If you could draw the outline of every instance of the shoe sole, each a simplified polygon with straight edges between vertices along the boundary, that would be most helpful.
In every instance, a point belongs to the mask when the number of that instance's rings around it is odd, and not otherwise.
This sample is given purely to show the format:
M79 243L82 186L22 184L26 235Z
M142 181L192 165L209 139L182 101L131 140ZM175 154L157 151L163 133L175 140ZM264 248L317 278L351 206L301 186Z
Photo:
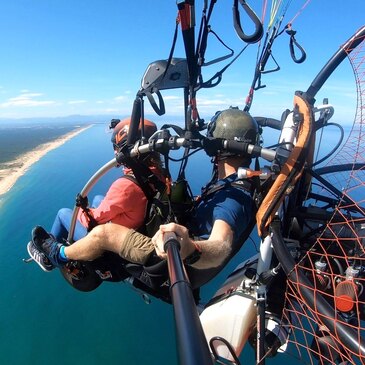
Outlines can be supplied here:
M48 272L50 272L54 269L52 268L47 268L46 266L42 265L42 263L36 260L36 258L33 254L30 249L30 244L31 246L32 242L31 240L27 245L27 249L28 253L33 260L43 271Z

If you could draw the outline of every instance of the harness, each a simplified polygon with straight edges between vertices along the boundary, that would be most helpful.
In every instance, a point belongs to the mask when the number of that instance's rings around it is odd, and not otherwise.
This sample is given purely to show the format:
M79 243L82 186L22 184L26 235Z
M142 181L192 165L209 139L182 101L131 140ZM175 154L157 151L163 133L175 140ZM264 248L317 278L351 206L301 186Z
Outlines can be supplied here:
M212 277L216 276L221 269L225 266L226 262L230 260L238 251L251 233L255 225L255 214L251 214L249 223L238 239L241 245L238 245L221 266L209 269L197 269L192 266L185 263L185 268L196 297L198 296L200 287L207 283ZM202 195L194 202L196 206L201 201L207 199L217 192L228 188L232 186L241 190L253 196L255 189L255 182L251 179L243 179L245 180L232 181L226 180L222 183L216 184L217 183L208 184L206 188L203 188ZM152 284L154 289L160 295L168 295L168 282L166 282L167 266L166 260L147 266L143 266L144 273L148 275L148 285ZM253 209L256 210L255 204ZM141 279L145 281L145 277Z
M242 180L238 180L234 181L231 182L227 180L222 183L219 184L215 183L210 183L205 187L202 189L202 193L200 197L198 198L198 202L199 202L206 199L211 195L220 190L225 189L230 186L243 190L250 193L251 196L254 193L255 189L255 185L253 180L243 179Z
M187 216L193 207L193 201L190 194L186 180L181 179L176 182L172 183L170 187L164 186L163 188L155 190L154 195L147 196L145 193L147 200L147 206L143 225L137 231L150 237L151 237L156 233L160 225L172 222L184 224ZM125 178L131 181L140 187L145 192L145 191L134 175L125 175L121 178Z
M166 185L158 179L159 183L157 188L151 183L153 172L146 166L136 171L132 169L133 174L121 176L140 186L145 193L148 200L144 224L138 231L151 237L157 230L161 224L171 221L186 225L186 218L190 215L189 212L203 200L207 199L217 192L232 186L252 195L256 189L254 179L246 179L235 181L226 180L222 183L210 183L202 190L202 194L194 202L186 180L181 179L170 185ZM171 304L169 288L168 271L167 262L152 254L145 266L127 262L111 254L93 264L102 272L110 270L110 261L112 263L113 276L106 280L111 281L120 281L129 277L130 282L135 288ZM196 302L199 302L199 288L219 272L221 268L214 268L206 270L199 270L186 263L185 268L193 286L193 294ZM239 238L239 242L245 243L255 224L255 214L252 214L251 221ZM145 175L151 178L137 179L137 175L146 168L150 171ZM241 248L237 247L227 261ZM143 184L149 184L148 188Z

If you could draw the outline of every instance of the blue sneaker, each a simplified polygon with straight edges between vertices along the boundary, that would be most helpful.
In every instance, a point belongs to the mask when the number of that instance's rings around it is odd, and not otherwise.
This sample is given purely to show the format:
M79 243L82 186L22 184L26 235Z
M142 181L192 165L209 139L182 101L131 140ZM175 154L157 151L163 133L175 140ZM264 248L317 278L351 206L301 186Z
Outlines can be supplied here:
M32 241L37 249L45 255L49 260L53 266L58 267L62 267L67 263L59 260L59 252L62 245L56 241L54 237L47 232L40 226L36 226L32 231Z
M30 241L27 245L27 250L31 258L40 266L43 271L48 272L53 271L54 267L50 261L45 255L45 254L38 249L33 242L34 241Z

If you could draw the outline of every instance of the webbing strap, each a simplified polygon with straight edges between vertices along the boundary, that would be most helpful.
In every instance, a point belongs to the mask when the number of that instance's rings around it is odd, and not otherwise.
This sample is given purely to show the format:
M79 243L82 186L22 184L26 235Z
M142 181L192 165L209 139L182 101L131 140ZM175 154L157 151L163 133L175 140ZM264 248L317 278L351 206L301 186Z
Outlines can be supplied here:
M138 162L134 159L127 155L123 153L123 149L121 151L123 163L131 169L139 185L143 191L149 201L156 193L156 190L161 192L165 189L165 185L147 166L142 163ZM151 184L153 187L152 189Z
M147 97L152 107L156 113L157 114L160 116L164 114L165 114L165 105L162 96L160 92L157 88L152 88L151 92L146 90L143 92ZM157 95L158 99L159 105L157 105L156 101L153 96L153 93Z

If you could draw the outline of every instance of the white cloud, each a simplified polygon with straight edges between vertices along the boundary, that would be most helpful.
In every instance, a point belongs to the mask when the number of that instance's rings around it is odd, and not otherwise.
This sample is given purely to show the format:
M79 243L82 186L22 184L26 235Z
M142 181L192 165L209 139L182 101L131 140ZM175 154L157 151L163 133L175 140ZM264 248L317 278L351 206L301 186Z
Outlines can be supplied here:
M43 95L42 93L35 93L25 92L27 93L22 93L21 95L11 98L10 98L5 102L0 104L0 107L4 108L15 107L34 107L57 104L54 102L56 101L44 100L36 100L35 98L39 97Z
M227 105L227 98L226 100L220 99L203 99L203 98L198 101L198 107L201 106L214 106L223 105Z
M127 98L125 96L121 95L122 96L118 96L113 99L114 101L119 102L125 101Z
M25 92L23 93L17 97L13 98L14 99L18 99L31 98L38 97L44 95L41 93L37 93Z
M168 96L164 96L163 99L166 100L181 100L181 97L177 96L169 95Z
M87 103L87 101L85 100L73 100L75 101L70 101L67 103L72 105L76 104L80 104Z
M103 111L106 113L118 113L119 111L118 109L112 108L108 108Z

